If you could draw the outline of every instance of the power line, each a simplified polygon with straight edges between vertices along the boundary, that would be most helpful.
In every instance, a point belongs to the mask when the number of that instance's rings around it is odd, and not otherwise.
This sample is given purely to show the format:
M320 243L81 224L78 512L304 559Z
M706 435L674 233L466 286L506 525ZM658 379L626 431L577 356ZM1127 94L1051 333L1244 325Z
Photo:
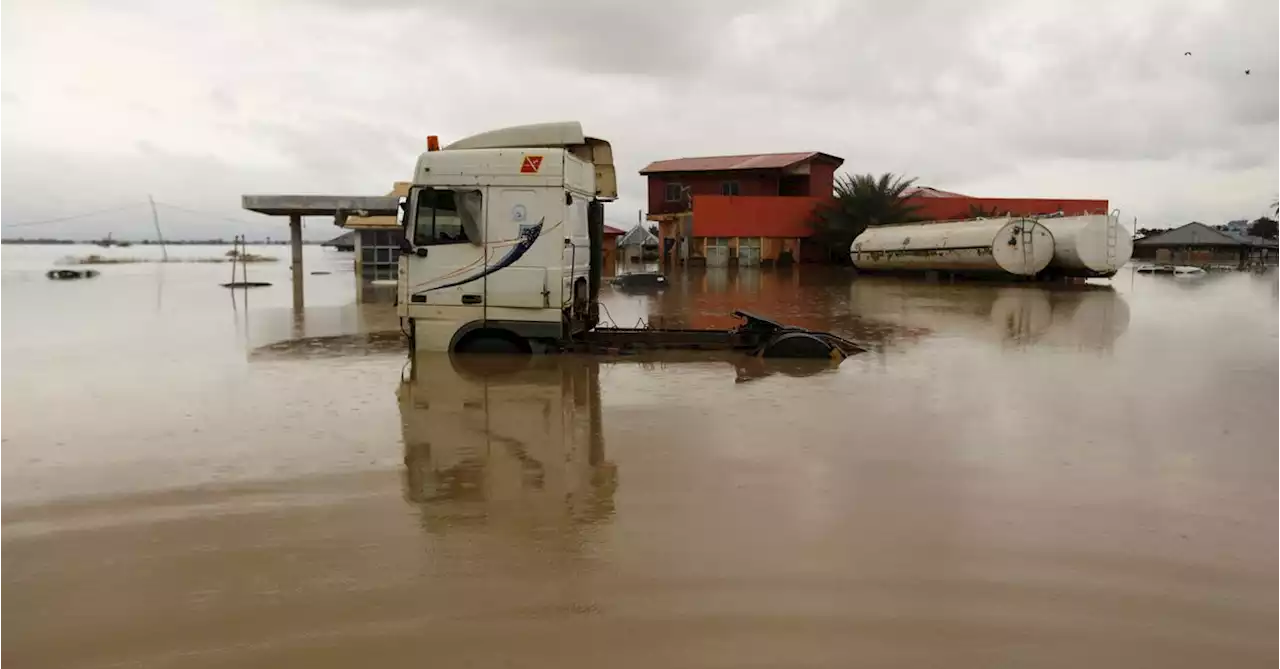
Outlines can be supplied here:
M13 224L4 224L0 227L11 228L34 226L54 223L72 220L82 218L99 214L113 212L140 206L147 203L142 202L138 202L105 209L98 210L54 218Z
M244 225L258 225L267 221L259 221L253 222L241 219L232 218L209 211L194 209L169 203L157 201L155 204L198 216L203 216Z

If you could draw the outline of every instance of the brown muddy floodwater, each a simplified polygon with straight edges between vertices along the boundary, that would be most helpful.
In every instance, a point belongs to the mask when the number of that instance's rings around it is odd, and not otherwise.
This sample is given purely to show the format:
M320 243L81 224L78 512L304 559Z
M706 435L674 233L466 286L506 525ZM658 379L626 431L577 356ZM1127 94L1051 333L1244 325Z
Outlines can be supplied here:
M1277 275L1225 274L1186 279L1125 273L1085 291L869 278L823 269L686 272L661 294L609 294L605 301L615 322L714 327L736 307L855 338L871 349L835 367L777 367L689 356L627 359L546 358L502 370L428 356L410 367L395 342L312 338L395 329L394 313L386 303L356 304L349 255L308 248L308 267L334 273L308 277L306 313L290 313L287 264L252 267L250 278L275 284L234 298L218 285L226 268L201 265L120 265L84 282L47 282L41 273L68 248L3 248L3 659L7 667L558 666L1262 667L1277 663Z

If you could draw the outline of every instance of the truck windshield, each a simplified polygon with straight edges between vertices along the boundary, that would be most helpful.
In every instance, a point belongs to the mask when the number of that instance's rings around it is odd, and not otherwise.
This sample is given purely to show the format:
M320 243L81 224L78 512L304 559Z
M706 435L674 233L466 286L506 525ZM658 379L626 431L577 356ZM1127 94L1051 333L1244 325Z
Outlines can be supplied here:
M416 215L414 219L413 242L415 246L467 243L479 244L483 242L480 225L483 206L483 197L480 190L423 189L418 195Z

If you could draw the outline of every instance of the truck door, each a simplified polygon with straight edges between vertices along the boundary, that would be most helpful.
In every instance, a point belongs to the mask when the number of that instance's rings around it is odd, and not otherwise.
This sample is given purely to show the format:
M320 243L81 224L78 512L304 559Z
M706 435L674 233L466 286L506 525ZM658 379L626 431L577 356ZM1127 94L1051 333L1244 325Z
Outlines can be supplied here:
M485 188L418 188L411 191L409 204L413 212L411 238L413 253L407 260L407 292L411 301L440 306L481 306L484 300L485 242L484 236Z
M560 307L560 288L548 281L552 268L559 269L558 258L564 245L565 233L560 223L563 218L564 203L556 198L563 197L557 189L494 186L487 189L486 225L489 273L486 286L486 304L495 307L543 309Z

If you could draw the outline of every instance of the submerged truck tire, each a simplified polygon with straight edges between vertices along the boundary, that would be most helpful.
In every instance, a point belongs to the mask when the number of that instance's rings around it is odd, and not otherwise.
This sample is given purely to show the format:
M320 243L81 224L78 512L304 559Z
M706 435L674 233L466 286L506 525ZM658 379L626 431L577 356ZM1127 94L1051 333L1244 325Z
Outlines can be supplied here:
M493 354L526 355L531 353L531 348L528 342L513 333L500 330L475 330L464 337L454 346L454 352L470 354Z
M761 351L761 356L767 358L814 359L844 357L843 352L825 339L812 333L804 331L790 331L781 333L764 344Z

